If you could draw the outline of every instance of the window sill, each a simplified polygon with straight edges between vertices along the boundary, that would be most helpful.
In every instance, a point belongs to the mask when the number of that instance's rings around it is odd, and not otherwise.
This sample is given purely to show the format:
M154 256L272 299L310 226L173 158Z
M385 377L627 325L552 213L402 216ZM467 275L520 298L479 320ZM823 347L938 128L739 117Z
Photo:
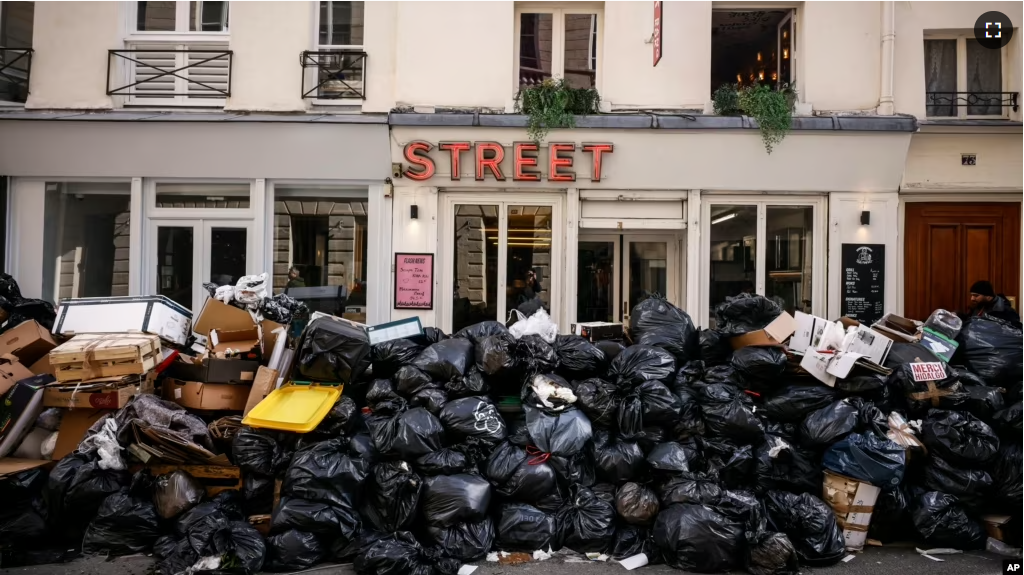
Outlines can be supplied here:
M178 33L166 34L162 33L146 34L140 34L136 33L127 36L124 41L127 44L227 44L230 40L230 35L223 33Z

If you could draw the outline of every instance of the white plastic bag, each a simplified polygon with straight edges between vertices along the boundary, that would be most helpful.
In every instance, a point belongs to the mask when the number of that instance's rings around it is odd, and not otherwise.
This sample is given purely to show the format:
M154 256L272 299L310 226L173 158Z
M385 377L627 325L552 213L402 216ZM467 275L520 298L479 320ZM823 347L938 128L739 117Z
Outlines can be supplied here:
M564 387L553 380L543 375L536 375L533 379L531 386L536 395L543 405L550 409L557 407L549 399L554 398L569 405L576 402L577 398L570 388Z
M546 342L550 344L554 343L558 334L558 327L551 319L545 310L541 309L534 314L527 318L523 319L521 313L519 320L508 329L511 335L517 339L530 334L538 335Z
M96 452L99 458L99 468L107 470L125 470L126 466L121 455L121 448L117 441L117 426L113 417L108 417L103 423L99 432L83 440L79 446L79 450L84 453Z

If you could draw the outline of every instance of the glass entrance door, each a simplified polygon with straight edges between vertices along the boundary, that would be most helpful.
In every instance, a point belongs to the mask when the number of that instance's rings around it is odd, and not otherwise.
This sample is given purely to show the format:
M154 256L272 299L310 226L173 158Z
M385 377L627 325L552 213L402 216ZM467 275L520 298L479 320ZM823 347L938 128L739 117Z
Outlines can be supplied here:
M658 236L624 235L622 252L625 275L623 282L625 288L621 305L623 322L627 322L632 309L639 303L653 296L665 297L678 306L680 302L676 301L676 277L678 273L678 258L676 254L676 241L674 237Z
M576 322L627 322L633 307L645 299L657 295L665 298L679 306L681 302L679 290L681 264L677 237L669 235L626 234L606 235L583 234L579 238L577 256L577 289Z
M150 283L145 292L163 295L196 313L200 310L208 295L202 284L210 282L220 285L233 285L244 275L255 273L252 267L255 259L251 249L251 223L228 220L205 220L151 219L149 228L146 281Z

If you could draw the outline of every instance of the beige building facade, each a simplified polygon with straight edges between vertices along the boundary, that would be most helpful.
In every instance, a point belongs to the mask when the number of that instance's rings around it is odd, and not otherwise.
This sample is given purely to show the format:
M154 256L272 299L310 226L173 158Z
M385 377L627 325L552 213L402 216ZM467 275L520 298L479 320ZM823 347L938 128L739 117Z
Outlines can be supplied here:
M277 289L308 298L325 310L376 323L412 317L450 331L483 319L505 320L513 309L538 296L560 326L586 321L626 321L632 305L654 293L668 298L708 327L715 304L744 291L767 295L787 308L827 316L904 312L915 317L934 307L963 307L970 282L988 278L1013 298L1020 290L1022 164L1020 3L1006 2L5 2L0 25L8 81L0 90L0 175L5 176L3 266L36 298L163 293L191 308L202 304L205 284L267 271ZM789 85L796 91L792 131L768 155L753 119L714 115L711 95L722 83ZM600 93L600 114L577 118L575 128L552 130L537 144L527 136L528 118L516 113L516 93L552 77ZM415 306L396 306L396 255L433 253L430 297ZM1015 31L1007 46L989 51L974 40L974 22L988 10L1003 13ZM867 246L873 255L872 282L851 281L851 254Z

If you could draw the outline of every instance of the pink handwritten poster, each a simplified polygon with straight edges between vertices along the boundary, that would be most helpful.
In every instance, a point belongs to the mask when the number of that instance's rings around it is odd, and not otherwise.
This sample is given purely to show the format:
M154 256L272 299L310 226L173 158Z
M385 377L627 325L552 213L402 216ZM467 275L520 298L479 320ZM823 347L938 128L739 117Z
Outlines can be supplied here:
M397 253L395 267L395 309L410 309L429 310L433 309L433 271L434 255L421 253Z

